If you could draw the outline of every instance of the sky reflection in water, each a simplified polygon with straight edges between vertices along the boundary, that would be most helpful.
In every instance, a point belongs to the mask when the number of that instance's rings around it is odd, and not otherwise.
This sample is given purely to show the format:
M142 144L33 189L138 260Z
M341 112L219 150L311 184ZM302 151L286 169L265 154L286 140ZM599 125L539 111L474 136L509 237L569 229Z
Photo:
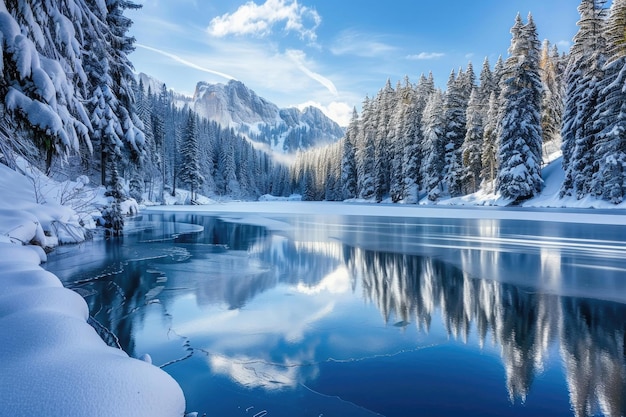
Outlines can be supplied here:
M149 352L154 361L177 379L185 391L189 410L211 415L286 416L432 415L447 416L550 416L623 415L625 410L626 369L624 343L626 316L626 227L505 221L323 217L274 218L272 229L213 218L188 214L154 214L140 219L122 242L96 241L72 248L60 248L46 266L85 297L96 320L116 335L120 345L134 357Z

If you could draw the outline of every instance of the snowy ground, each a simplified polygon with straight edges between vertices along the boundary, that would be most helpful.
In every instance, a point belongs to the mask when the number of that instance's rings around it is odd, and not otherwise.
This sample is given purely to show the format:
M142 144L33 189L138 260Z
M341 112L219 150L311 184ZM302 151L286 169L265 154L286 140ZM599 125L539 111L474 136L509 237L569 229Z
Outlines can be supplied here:
M184 416L185 399L179 386L168 374L147 362L131 358L121 350L108 347L88 323L88 306L77 293L63 287L57 277L43 270L39 264L47 259L43 247L54 247L60 242L77 242L85 239L85 230L80 223L91 223L95 208L94 202L102 198L100 189L84 190L84 180L57 184L33 171L21 176L0 163L0 286L0 360L2 364L0 375L0 416L32 416L39 415L78 417L91 416L162 417ZM77 204L73 209L56 203L64 199L66 204Z
M164 372L148 363L128 357L124 352L108 347L87 323L88 311L85 302L73 292L63 288L59 280L38 266L47 259L43 248L52 248L60 243L79 242L85 239L87 229L95 226L94 220L99 217L98 207L105 203L102 189L89 187L84 177L72 182L56 183L21 163L19 174L0 164L0 280L3 289L0 296L0 357L4 365L0 377L0 416L28 415L99 416L183 416L186 402L178 384ZM205 211L233 217L242 216L248 221L279 227L278 222L267 219L263 214L328 214L413 217L504 219L601 224L626 224L626 202L617 206L597 200L558 199L558 193L563 173L558 160L544 169L545 189L541 195L514 209L504 209L497 207L458 207L462 206L499 206L507 204L496 196L479 193L461 198L444 200L435 205L374 204L370 202L332 203L311 203L265 196L258 202L236 202L222 203L200 197L203 206L182 206L152 207L145 210ZM535 207L603 208L615 210L548 210ZM170 204L179 203L188 197L182 192ZM138 207L130 201L124 209L131 212Z

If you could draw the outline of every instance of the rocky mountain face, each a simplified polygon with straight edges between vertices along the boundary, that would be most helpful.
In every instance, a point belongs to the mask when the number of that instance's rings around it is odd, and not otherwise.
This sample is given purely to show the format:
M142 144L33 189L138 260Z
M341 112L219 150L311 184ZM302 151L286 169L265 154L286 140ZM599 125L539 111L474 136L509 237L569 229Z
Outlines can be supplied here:
M336 141L342 137L344 133L343 129L336 123L323 114L320 110L314 107L307 107L302 111L296 108L282 109L258 95L239 81L231 81L227 84L211 84L203 82L198 83L190 105L200 116L216 121L222 125L232 127L239 133L245 135L254 141L263 143L278 151L289 153Z

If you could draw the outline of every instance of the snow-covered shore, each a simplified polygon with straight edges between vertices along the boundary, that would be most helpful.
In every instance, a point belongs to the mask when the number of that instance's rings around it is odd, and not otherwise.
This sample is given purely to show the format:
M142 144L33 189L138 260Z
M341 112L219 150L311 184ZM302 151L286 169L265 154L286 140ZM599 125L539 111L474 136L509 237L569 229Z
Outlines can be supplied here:
M39 267L44 252L38 247L0 243L0 281L2 288L0 299L0 356L3 365L0 375L0 416L46 415L51 416L125 416L130 417L183 416L186 408L183 394L177 383L165 372L146 362L131 358L121 350L107 346L87 322L89 314L87 304L77 293L63 287L58 278Z
M72 417L96 416L159 417L184 416L185 400L181 388L168 374L149 363L131 358L123 351L107 346L87 321L89 316L87 304L78 294L64 287L57 277L41 268L40 264L47 259L43 248L56 246L60 242L75 242L86 238L80 216L70 208L53 203L42 204L43 196L37 193L54 192L45 184L38 184L0 164L0 313L0 360L2 364L0 375L0 417L40 415ZM71 187L81 187L75 183Z

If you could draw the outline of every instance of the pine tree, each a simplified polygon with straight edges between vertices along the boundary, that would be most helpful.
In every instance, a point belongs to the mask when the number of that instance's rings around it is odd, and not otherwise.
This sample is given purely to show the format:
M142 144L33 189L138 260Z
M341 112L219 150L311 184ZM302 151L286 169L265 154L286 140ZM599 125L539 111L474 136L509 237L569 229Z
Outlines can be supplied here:
M483 114L483 118L485 117L488 110L488 103L492 92L496 91L496 83L493 72L492 72L488 58L484 58L483 64L479 78L480 84L478 92L478 103L481 104L482 102Z
M153 129L153 136L156 149L158 166L161 172L161 180L160 199L163 203L165 200L165 187L167 175L167 169L166 165L167 159L167 149L165 137L166 133L165 126L166 111L168 104L168 95L166 86L164 83L159 92L158 96L155 96L152 106L153 109L151 119L151 125Z
M109 198L109 205L103 212L103 218L105 222L104 226L108 234L115 237L122 234L124 226L124 217L122 212L120 203L126 199L118 170L118 157L115 153L106 155L109 159L107 165L111 168L107 171L109 176L106 181L107 185L107 190L104 195Z
M355 146L359 132L359 122L357 110L354 107L352 117L345 136L343 140L343 148L341 166L341 182L343 199L351 199L356 197L357 193L357 176L356 155Z
M578 8L581 17L578 23L579 29L575 37L565 75L566 83L566 99L563 114L562 141L563 167L565 171L565 177L561 188L560 195L576 195L579 199L591 192L591 181L594 168L596 136L598 132L593 116L598 100L600 82L604 77L604 69L606 42L603 29L606 12L604 8L605 0L583 0Z
M406 194L405 165L408 161L408 157L407 153L414 139L414 132L413 132L415 120L408 121L411 110L414 105L414 89L408 77L405 77L405 81L404 85L398 84L396 88L396 109L392 119L392 126L390 136L393 156L392 158L390 184L390 196L393 202L398 202L403 200Z
M560 149L561 143L561 133L563 113L563 86L561 78L558 72L558 61L560 58L558 54L558 50L554 51L547 39L543 44L541 52L540 65L542 81L544 88L544 92L542 102L542 127L544 146L550 148L547 151Z
M506 61L502 84L500 125L498 129L498 140L500 144L498 153L499 169L496 186L502 197L516 203L532 197L540 192L543 181L541 177L541 154L542 146L541 123L541 108L542 88L539 65L539 43L536 29L531 14L528 18L528 22L524 25L518 14L515 25L511 28L512 38L509 57Z
M196 199L196 193L203 183L204 178L200 171L199 160L198 161L199 150L197 138L196 121L196 114L189 110L187 120L181 140L181 166L179 176L180 180L188 185L190 192L190 197L192 201Z
M484 132L483 121L481 112L482 106L479 100L479 91L476 87L471 93L469 103L467 109L467 131L462 150L464 174L462 179L463 185L463 193L467 194L476 192L480 185L480 177L482 169L482 160L483 138Z
M359 138L357 142L356 157L357 161L358 187L358 197L364 199L371 199L374 195L374 180L373 176L374 170L375 146L375 131L374 110L372 101L366 96L362 108L361 126L363 127L359 130Z
M234 145L235 131L231 129L224 132L221 136L219 155L219 160L216 172L216 185L219 193L233 197L240 197L240 187L236 177L235 152Z
M462 147L466 134L466 129L467 123L466 118L467 106L469 97L468 88L468 82L473 78L466 76L461 70L457 78L453 70L448 81L444 107L446 124L445 131L446 142L445 151L444 182L451 197L454 197L462 195L462 178L463 174L462 161Z
M90 153L92 149L89 134L90 122L82 102L87 95L79 86L84 83L85 75L82 58L83 24L90 31L92 23L89 19L89 9L83 6L79 7L72 1L68 0L67 8L63 8L56 2L0 2L0 11L3 15L3 23L0 27L1 46L0 51L0 66L2 73L0 80L0 95L3 99L0 110L20 139L8 141L7 145L15 147L34 163L44 160L46 173L50 173L53 157L59 156L65 159L73 152L79 152L83 144ZM39 157L25 141L32 143L43 156Z
M481 187L488 192L494 191L494 182L497 176L497 168L498 164L497 159L497 130L498 122L499 100L494 90L489 99L489 105L483 135L483 143L481 159L482 168L481 175Z
M442 192L443 173L445 158L445 120L443 111L444 97L442 91L438 90L431 95L424 111L423 124L423 133L424 143L423 147L424 157L421 169L424 182L424 187L427 193L429 200L435 201L441 196Z
M395 110L395 92L389 79L384 88L378 93L375 103L375 115L376 119L375 132L374 178L375 198L377 202L382 201L384 196L390 192L392 158L393 156L392 148L394 140L393 136L392 121Z
M404 154L403 168L404 188L402 199L408 203L417 203L419 198L419 193L422 181L420 166L423 156L423 151L422 120L425 106L428 98L434 91L434 82L432 78L428 79L424 76L420 76L420 80L415 88L409 91L408 103L403 116L403 123L402 130Z
M116 113L119 103L112 89L113 82L110 76L109 63L103 49L95 45L86 58L90 63L89 77L95 86L92 96L88 103L96 150L100 158L100 177L101 185L107 185L106 181L109 176L108 170L113 168L107 165L112 160L112 155L121 156L123 132Z
M623 202L626 192L626 125L626 93L623 88L626 83L626 0L613 0L606 25L605 32L607 47L607 59L604 77L602 81L596 107L594 129L598 134L594 147L595 163L591 184L592 192L603 199L616 204Z

